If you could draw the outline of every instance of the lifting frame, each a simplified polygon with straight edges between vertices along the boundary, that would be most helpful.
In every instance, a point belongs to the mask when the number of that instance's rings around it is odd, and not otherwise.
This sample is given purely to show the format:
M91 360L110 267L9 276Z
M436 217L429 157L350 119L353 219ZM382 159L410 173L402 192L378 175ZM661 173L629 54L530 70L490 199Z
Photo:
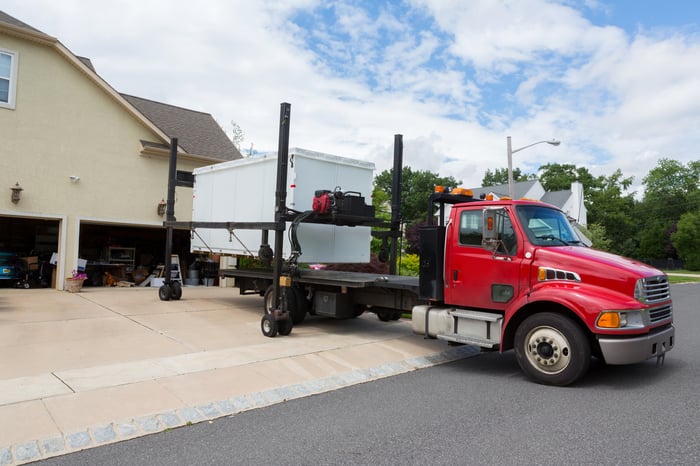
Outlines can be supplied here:
M276 232L273 256L273 301L276 305L275 319L280 320L288 319L286 305L281 298L280 284L282 277L287 275L291 280L294 270L284 270L283 258L284 234L287 220L292 222L303 214L289 210L286 205L286 194L291 104L282 102L280 112L277 173L274 222L177 222L174 214L175 186L193 187L193 173L176 171L178 141L175 137L171 139L166 210L166 219L163 224L166 229L165 270L171 270L172 244L172 229L185 229L191 231L200 228L233 230L238 229L262 230L261 253L265 247L269 250L268 233L271 229ZM402 170L403 144L401 135L395 135L391 212L391 223L372 217L362 217L340 214L326 216L306 215L302 221L306 223L319 223L354 226L371 226L390 229L387 231L372 232L373 236L389 241L389 251L390 275L396 275L397 242L400 235L401 174ZM182 294L181 283L173 280L166 274L164 285L159 288L159 296L161 300L179 299Z

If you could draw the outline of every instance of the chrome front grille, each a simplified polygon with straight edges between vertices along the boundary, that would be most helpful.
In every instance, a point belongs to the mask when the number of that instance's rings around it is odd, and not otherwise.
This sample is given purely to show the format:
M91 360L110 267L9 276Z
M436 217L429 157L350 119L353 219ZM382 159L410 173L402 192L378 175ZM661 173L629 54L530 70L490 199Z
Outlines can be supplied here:
M667 277L663 275L650 277L643 279L644 302L651 303L662 301L670 298L670 286Z
M648 313L650 322L655 323L668 319L672 317L672 307L671 304L657 308L649 309Z

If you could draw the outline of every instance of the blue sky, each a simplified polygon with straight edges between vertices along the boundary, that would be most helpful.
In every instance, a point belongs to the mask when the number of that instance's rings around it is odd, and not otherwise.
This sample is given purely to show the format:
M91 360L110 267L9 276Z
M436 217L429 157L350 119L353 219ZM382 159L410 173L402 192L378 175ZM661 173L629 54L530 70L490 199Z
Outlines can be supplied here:
M513 164L531 174L545 163L569 163L587 168L595 175L609 175L617 169L636 180L632 188L639 191L643 176L664 157L686 162L700 159L700 7L693 1L520 0L286 1L199 0L195 9L183 0L120 1L42 0L4 0L0 9L60 40L77 55L91 57L98 72L118 91L211 113L229 134L234 121L245 131L241 152L276 150L279 103L292 103L291 145L375 162L378 171L391 167L393 134L404 134L405 164L463 180L466 186L479 186L486 170L506 167L506 136L512 136L515 148L540 140L556 138L563 142L558 148L542 144L518 153Z

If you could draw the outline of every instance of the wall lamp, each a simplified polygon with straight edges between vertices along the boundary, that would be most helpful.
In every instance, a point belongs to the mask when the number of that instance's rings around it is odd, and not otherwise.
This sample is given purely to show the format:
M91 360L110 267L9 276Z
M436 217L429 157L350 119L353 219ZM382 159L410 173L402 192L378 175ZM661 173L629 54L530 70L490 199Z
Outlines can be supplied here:
M166 206L167 204L165 200L163 198L157 205L157 214L162 217L163 216L165 215L166 210Z
M72 183L76 183L80 181L80 177L75 175L71 175L69 178Z
M16 182L15 186L10 188L12 192L11 195L11 199L12 203L17 204L19 201L21 197L21 193L24 189L18 184L20 183Z

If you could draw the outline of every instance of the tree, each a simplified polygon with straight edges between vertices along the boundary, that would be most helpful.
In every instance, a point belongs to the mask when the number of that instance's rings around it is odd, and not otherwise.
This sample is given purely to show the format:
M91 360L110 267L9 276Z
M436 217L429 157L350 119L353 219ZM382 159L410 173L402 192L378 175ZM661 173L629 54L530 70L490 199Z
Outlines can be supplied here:
M614 173L607 177L602 176L595 179L591 186L584 185L584 195L588 216L588 223L597 225L604 230L604 236L609 240L600 245L607 245L604 249L621 255L632 256L636 254L636 242L635 237L637 232L634 212L635 208L634 193L625 193L634 181L632 177L624 178L621 170L617 169Z
M435 186L440 185L448 187L457 187L463 182L455 180L452 176L442 177L432 172L419 170L415 171L407 166L402 169L401 204L401 211L404 222L411 225L427 218L429 196L434 192ZM390 208L390 202L392 190L393 168L384 171L375 177L375 185L373 193L374 202L379 199L383 202L378 207L387 212Z
M699 190L698 181L700 177L700 161L691 162L686 166L675 160L663 158L658 161L657 167L653 168L643 180L645 187L645 197L652 197L667 198L684 197Z
M584 195L590 190L599 186L601 182L600 178L596 178L592 176L586 167L577 167L572 164L565 164L549 163L541 166L538 171L539 175L538 178L545 190L550 192L570 189L572 182L579 181L584 187Z
M493 172L489 169L486 170L484 177L482 180L482 186L484 187L502 185L508 184L508 173L507 168L496 168ZM519 168L513 168L513 176L514 182L527 181L527 180L536 179L536 175L523 173Z
M681 216L700 207L700 187L697 182L700 175L700 161L691 162L686 165L674 160L662 158L643 180L645 188L644 198L638 210L640 247L640 257L661 259L677 257L677 253L672 241L671 237ZM695 232L700 235L700 230Z
M683 214L677 224L677 230L671 236L672 243L678 252L678 256L684 260L686 270L700 271L700 209L697 210Z
M592 247L597 249L609 251L611 248L612 243L606 236L605 228L598 224L588 224L586 228L579 226L577 227L585 233L587 233L592 242Z

